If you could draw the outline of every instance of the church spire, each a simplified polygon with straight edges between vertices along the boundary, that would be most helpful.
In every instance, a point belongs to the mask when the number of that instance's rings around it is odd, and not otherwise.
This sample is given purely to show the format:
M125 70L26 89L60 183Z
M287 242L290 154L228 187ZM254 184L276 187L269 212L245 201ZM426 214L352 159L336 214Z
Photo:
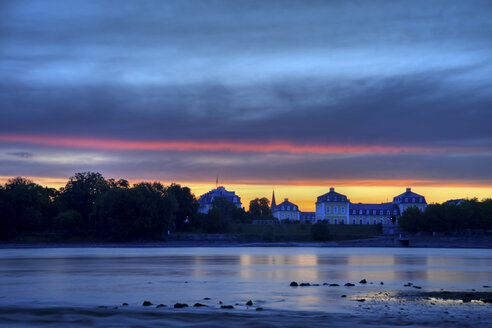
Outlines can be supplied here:
M273 189L272 197L271 208L274 209L276 207L275 194Z

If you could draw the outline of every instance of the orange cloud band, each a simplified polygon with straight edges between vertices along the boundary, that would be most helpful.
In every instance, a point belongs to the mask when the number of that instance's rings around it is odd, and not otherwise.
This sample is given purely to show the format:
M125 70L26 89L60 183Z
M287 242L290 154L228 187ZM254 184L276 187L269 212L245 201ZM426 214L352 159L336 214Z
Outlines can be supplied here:
M485 149L472 149L465 147L458 148L440 147L420 147L398 146L366 145L298 145L284 141L267 143L216 141L139 141L108 139L88 138L66 137L44 136L0 134L0 141L9 142L24 143L54 147L79 148L106 150L152 150L157 151L162 150L185 151L220 151L243 152L258 152L263 153L274 152L297 153L318 153L322 154L337 153L357 153L361 154L366 153L422 153L445 152L468 152L489 153L492 151Z

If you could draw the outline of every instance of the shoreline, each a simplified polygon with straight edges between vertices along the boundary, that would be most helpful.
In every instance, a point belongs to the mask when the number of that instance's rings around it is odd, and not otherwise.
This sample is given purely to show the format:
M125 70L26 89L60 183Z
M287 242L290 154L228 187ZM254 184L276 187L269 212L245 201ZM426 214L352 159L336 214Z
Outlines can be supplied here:
M53 242L49 241L43 242L0 242L0 249L44 248L165 248L188 247L293 247L350 248L448 248L483 249L492 249L492 237L488 236L474 237L427 237L411 236L403 239L408 241L409 246L402 246L399 242L399 238L385 237L379 237L364 239L337 241L315 242L268 242L254 241L250 242L230 240L225 240L221 238L214 239L190 240L148 241L124 242Z

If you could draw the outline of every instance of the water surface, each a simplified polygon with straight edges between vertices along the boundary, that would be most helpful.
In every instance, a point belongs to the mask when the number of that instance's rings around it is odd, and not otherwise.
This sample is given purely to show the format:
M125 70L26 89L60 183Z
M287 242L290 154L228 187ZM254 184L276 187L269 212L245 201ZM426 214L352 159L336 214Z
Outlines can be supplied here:
M178 314L169 309L142 308L143 301L170 306L177 302L192 304L200 302L209 306L205 309L186 309L188 316L220 314L219 303L234 305L236 313L257 318L269 313L297 313L323 315L353 315L355 321L372 313L369 302L360 304L354 300L384 292L399 293L415 290L402 286L409 282L422 287L423 291L441 290L479 290L485 285L492 285L492 256L490 250L478 249L348 248L312 248L296 247L266 248L225 247L221 248L57 248L35 249L0 249L0 307L11 313L19 310L18 316L3 314L3 318L15 324L17 318L37 310L54 309L60 314L68 308L103 311L102 306L119 311L126 311L133 319L143 315L166 315L167 319ZM485 311L492 314L486 304L474 312L466 308L462 314L476 316ZM316 287L288 287L291 281L321 284ZM262 307L267 312L251 313L257 307ZM254 301L254 307L244 306L249 299ZM91 324L104 324L104 320L92 320ZM339 287L326 286L322 283L338 283ZM30 324L41 325L34 316ZM354 287L342 286L348 282L355 283ZM366 279L368 284L359 284L360 279ZM129 303L123 309L121 303Z

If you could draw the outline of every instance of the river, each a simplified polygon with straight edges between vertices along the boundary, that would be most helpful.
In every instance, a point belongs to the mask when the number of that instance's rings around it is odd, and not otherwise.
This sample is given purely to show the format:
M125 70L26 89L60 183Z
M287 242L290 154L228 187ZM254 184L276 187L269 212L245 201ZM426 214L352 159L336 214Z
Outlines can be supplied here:
M492 251L487 249L352 248L264 247L190 247L186 248L54 248L0 249L0 322L9 326L120 327L134 326L157 327L165 326L198 327L232 326L245 327L296 327L308 325L312 327L384 326L455 327L489 325L488 317L492 317L491 305L480 302L447 301L417 298L418 293L444 290L448 291L487 292L492 284ZM292 281L310 283L310 287L293 287L289 286ZM181 309L172 308L175 303L186 303L190 307ZM221 305L232 305L235 309L222 309ZM196 302L207 306L198 308L192 307ZM142 306L144 301L151 302L152 306ZM347 282L354 283L351 287L344 286ZM247 306L249 299L254 305ZM359 283L364 278L367 284Z

